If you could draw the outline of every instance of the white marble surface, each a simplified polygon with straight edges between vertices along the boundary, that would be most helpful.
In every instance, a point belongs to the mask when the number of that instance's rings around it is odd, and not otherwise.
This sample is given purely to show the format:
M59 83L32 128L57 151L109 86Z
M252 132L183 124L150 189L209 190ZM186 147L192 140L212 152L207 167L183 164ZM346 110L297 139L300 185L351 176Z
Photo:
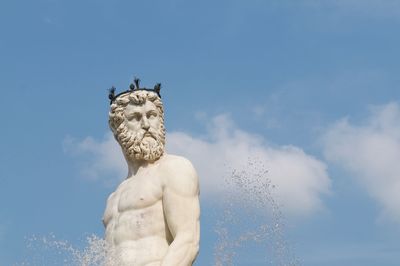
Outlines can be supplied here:
M154 92L136 91L117 98L111 106L110 115L110 127L116 139L120 144L128 165L128 176L108 198L103 220L105 228L105 237L108 244L112 247L117 265L154 266L183 266L192 265L198 253L200 233L200 214L198 177L194 168L188 160L182 157L164 153L165 135L162 102Z

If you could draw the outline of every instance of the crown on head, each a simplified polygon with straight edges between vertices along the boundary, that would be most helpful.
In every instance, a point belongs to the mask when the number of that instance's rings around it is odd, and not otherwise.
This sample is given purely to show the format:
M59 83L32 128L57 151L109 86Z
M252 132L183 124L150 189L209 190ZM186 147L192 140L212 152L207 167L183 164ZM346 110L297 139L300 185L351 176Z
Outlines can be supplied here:
M108 98L110 99L110 104L112 104L115 99L120 96L124 94L129 93L136 91L150 91L155 93L161 98L160 92L161 88L161 83L157 83L153 88L144 88L146 87L140 88L140 79L136 78L134 79L134 83L131 83L128 90L122 92L117 94L115 94L116 89L113 85L109 90L109 94Z

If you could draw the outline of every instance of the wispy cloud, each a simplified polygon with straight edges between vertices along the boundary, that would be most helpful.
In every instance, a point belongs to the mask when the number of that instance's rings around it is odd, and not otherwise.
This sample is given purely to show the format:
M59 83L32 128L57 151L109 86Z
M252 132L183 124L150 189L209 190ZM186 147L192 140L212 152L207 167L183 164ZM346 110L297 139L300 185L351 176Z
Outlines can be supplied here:
M326 133L323 139L324 145L324 152L328 160L336 163L353 174L357 179L366 189L372 198L376 199L382 206L382 217L390 218L400 223L400 165L399 161L400 155L400 109L398 103L391 103L386 105L372 108L369 116L365 123L360 125L356 125L351 123L347 117L333 124Z
M167 135L167 149L169 153L185 156L192 161L200 176L202 196L212 197L224 192L226 185L225 180L229 169L243 170L249 162L249 158L263 163L268 171L267 176L276 187L275 191L279 200L288 214L299 215L306 215L323 208L322 195L330 193L330 179L327 173L325 164L297 147L288 145L288 146L275 147L266 143L262 137L239 129L227 115L222 115L212 118L207 126L207 134L203 138L194 136L185 132L172 132ZM112 177L121 178L127 170L120 149L111 136L107 135L103 140L97 141L90 137L80 141L66 140L67 149L76 154L85 155L87 161L83 166L83 173L96 178Z
M75 139L69 136L64 139L63 146L65 152L75 157L81 172L81 176L88 179L99 180L107 184L114 184L119 180L123 179L127 174L127 167L120 148L114 139L111 133L105 135L102 140L96 140L89 136L82 140Z
M198 138L183 132L175 132L170 134L168 140L169 150L174 153L183 155L191 159L198 169L202 181L203 191L214 192L220 192L225 186L224 182L227 166L237 169L244 169L250 158L263 163L268 171L268 177L276 187L279 202L283 203L286 211L292 214L306 214L322 208L321 195L329 193L330 189L330 180L326 171L326 167L324 163L305 153L300 148L293 146L274 147L266 143L262 137L237 128L230 118L224 114L213 118L208 126L208 132L207 139Z

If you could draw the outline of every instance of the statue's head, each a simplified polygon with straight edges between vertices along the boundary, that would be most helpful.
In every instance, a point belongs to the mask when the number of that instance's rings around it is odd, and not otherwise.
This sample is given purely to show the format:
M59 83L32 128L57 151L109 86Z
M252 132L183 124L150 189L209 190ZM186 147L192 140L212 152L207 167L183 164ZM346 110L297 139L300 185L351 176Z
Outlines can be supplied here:
M159 83L155 89L139 89L138 80L135 80L136 88L132 85L130 90L115 96L113 91L110 92L111 105L109 115L109 125L116 139L122 148L125 155L128 160L136 160L155 161L161 157L164 153L165 139L164 114L162 102L159 93Z

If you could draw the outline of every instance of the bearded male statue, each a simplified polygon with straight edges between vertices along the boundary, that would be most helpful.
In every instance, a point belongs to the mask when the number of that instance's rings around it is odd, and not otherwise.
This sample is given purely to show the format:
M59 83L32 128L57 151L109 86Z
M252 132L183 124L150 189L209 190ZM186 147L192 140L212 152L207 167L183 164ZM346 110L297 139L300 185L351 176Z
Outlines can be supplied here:
M191 163L185 158L164 153L165 141L164 115L160 92L160 83L152 89L140 88L138 79L133 83L129 90L114 96L115 88L111 88L109 97L111 101L109 116L109 125L116 139L120 145L128 165L128 176L108 198L103 220L105 228L105 237L106 241L113 251L113 265L136 266L187 266L192 265L198 253L199 248L200 228L199 218L200 214L198 177Z

